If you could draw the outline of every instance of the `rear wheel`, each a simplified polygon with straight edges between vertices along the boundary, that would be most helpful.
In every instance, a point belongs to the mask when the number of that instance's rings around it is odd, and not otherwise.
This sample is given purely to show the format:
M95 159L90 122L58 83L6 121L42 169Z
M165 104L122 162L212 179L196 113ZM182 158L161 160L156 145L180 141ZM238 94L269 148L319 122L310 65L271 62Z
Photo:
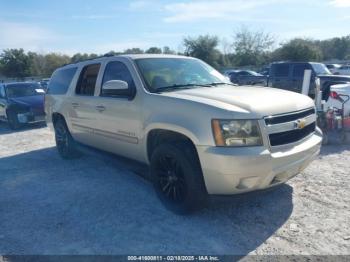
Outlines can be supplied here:
M60 118L55 122L54 126L55 134L56 146L59 153L62 158L67 159L75 158L81 155L77 148L76 143L70 133L66 124L65 120L61 118Z
M14 130L19 129L21 126L20 122L19 124L17 113L14 111L11 110L7 111L7 117L8 123L10 128Z
M191 144L181 142L180 143L168 144L163 144L157 147L152 155L150 168L154 187L158 196L165 207L177 214L185 214L205 206L207 199L207 195L200 166L197 155Z

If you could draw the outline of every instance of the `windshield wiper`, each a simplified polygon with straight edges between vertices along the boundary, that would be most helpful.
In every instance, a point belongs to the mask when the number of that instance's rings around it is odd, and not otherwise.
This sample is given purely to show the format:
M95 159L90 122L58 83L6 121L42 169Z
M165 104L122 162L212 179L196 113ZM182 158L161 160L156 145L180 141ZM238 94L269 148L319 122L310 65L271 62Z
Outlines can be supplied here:
M190 87L211 87L211 85L207 84L173 84L175 85L161 87L156 89L155 91L156 93L160 92L169 91L177 90L190 89Z
M223 82L214 82L207 85L213 86L224 85L238 86L236 84Z

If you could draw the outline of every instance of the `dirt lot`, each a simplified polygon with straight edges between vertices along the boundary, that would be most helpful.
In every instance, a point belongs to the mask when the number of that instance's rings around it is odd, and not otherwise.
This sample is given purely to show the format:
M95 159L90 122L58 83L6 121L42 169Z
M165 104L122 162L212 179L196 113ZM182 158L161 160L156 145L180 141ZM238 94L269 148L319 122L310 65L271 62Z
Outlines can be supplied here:
M0 254L213 254L350 254L350 146L331 146L323 148L321 155L307 170L276 190L240 196L213 199L207 209L186 217L177 216L165 210L156 197L150 183L135 173L146 172L143 168L132 162L111 155L93 152L86 154L78 160L64 161L58 155L54 146L53 136L47 127L38 126L15 132L10 131L2 122L0 128Z

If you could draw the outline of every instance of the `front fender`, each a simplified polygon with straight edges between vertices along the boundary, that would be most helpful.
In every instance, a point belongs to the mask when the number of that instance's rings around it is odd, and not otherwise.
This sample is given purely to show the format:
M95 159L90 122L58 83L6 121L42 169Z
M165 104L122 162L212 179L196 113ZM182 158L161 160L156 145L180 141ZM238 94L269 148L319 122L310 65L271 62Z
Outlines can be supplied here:
M179 133L189 138L195 145L199 144L199 140L195 134L185 127L168 122L169 123L163 122L155 122L148 125L145 130L145 138L147 138L150 131L157 129L167 130L170 131Z
M153 130L159 129L166 130L179 133L180 134L185 136L191 140L194 145L198 145L200 140L198 136L192 130L190 126L182 125L178 122L172 121L168 116L168 119L160 119L160 118L149 121L145 124L143 142L143 151L145 156L147 156L147 140L150 133Z

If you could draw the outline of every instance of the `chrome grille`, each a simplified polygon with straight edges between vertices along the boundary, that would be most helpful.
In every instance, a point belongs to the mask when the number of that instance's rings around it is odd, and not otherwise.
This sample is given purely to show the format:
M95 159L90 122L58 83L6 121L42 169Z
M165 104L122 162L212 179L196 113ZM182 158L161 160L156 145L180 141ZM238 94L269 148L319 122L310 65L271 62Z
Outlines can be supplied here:
M266 117L265 120L266 125L271 125L283 123L300 119L311 115L315 114L315 110L313 107L312 109L304 110L306 111L297 112L289 114L276 115L274 116Z
M270 143L270 146L279 146L294 143L300 141L314 132L316 128L316 113L314 108L305 110L286 114L270 116L265 118L265 122L268 135Z

